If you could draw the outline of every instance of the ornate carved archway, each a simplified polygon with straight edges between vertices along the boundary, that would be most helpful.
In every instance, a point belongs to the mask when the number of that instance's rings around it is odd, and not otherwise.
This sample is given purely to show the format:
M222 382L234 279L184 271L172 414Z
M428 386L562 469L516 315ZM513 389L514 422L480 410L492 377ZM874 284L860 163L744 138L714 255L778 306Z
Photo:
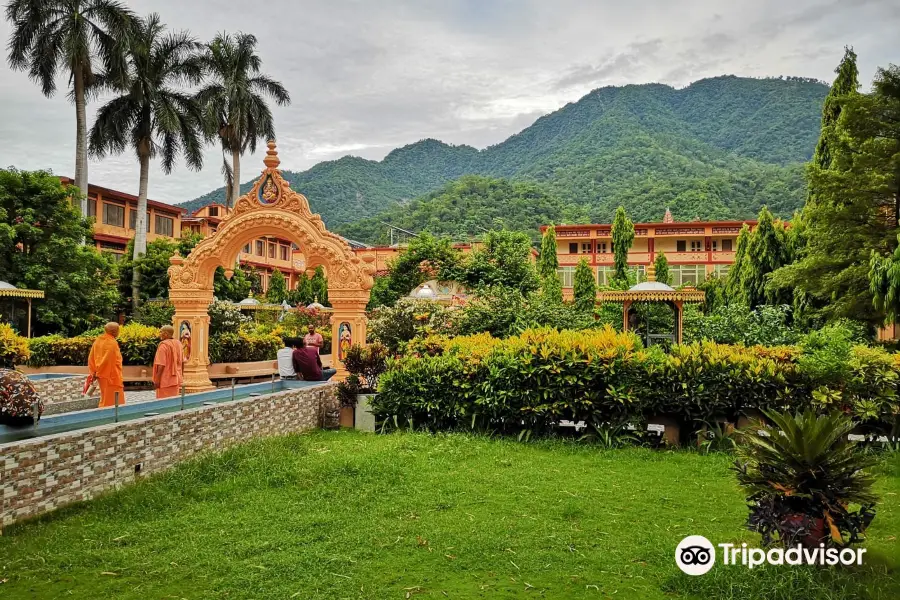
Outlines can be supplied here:
M231 214L222 221L216 233L201 241L187 257L172 256L169 270L170 284L170 300L175 307L174 326L185 347L185 385L188 392L212 388L208 373L209 318L207 309L213 298L213 282L215 270L220 266L226 268L226 276L230 278L242 248L255 237L275 235L296 243L305 255L308 269L322 264L327 271L329 300L333 307L332 330L332 364L338 371L338 379L346 375L341 359L343 351L349 343L366 343L366 308L376 266L373 256L358 257L344 239L326 230L320 216L311 212L306 197L292 190L277 168L280 163L274 142L269 142L262 175L250 191L238 200Z

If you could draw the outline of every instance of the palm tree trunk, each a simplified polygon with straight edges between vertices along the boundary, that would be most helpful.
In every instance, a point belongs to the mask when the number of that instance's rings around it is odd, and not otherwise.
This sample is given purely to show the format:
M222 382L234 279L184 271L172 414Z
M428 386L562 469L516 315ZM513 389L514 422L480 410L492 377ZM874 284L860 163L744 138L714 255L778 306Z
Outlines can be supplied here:
M232 150L232 180L233 182L231 192L231 197L228 201L228 207L233 208L236 204L237 201L240 196L240 159L241 155L239 150Z
M82 193L80 208L82 216L86 217L88 213L88 170L87 147L86 111L84 76L81 68L75 68L74 73L74 91L76 110L76 152L74 177L76 186Z
M133 257L134 263L132 283L132 305L135 310L140 306L140 294L141 272L136 260L146 252L148 227L147 220L147 205L149 170L150 157L149 146L148 142L143 142L139 151L140 161L140 180L134 243L134 252Z

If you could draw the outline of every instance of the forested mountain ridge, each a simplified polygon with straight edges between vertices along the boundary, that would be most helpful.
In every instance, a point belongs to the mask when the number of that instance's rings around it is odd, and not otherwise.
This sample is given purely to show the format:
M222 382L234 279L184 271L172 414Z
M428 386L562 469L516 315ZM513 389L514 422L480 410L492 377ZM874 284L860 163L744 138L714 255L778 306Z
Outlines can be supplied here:
M810 158L818 136L822 102L829 88L820 82L801 78L757 79L724 76L701 80L679 90L660 84L597 88L579 100L538 119L534 124L503 142L480 151L467 145L452 146L430 138L392 151L380 162L351 157L320 163L305 172L283 172L293 188L308 196L311 206L333 228L382 214L380 221L402 214L400 207L464 175L471 174L536 182L551 196L579 206L567 213L607 222L618 204L623 204L637 221L658 219L667 205L678 218L740 218L753 216L764 203L780 216L787 216L803 203L804 187L802 163ZM182 205L191 210L224 197L221 189ZM373 241L379 234L361 235L358 228L347 227L364 241ZM509 215L511 223L523 220ZM421 198L416 210L422 214Z

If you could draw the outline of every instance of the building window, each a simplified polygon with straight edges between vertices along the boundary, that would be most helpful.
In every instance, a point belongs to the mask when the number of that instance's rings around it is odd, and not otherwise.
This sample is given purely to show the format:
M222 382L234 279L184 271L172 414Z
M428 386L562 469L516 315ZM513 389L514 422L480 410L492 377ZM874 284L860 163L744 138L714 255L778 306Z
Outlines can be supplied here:
M129 212L129 228L136 230L136 225L138 211L132 208ZM148 209L145 224L145 226L149 232L150 213Z
M706 274L705 265L670 265L670 273L672 277L672 285L676 287L688 284L695 286L703 282L706 278Z
M691 252L698 252L702 251L702 241L698 240L692 240L691 243Z
M96 218L97 214L97 200L96 196L88 198L88 217L92 217Z
M628 268L629 272L634 276L637 282L641 282L646 281L646 265L636 265Z
M607 242L598 242L598 252L601 253L607 253Z
M213 217L217 217L219 213L218 211L218 207L213 206L209 206L209 216Z
M686 241L684 240L677 240L676 243L676 251L679 252L685 252L686 250Z
M581 253L584 254L588 254L592 253L592 243L590 242L583 242L581 245Z
M574 284L574 277L575 267L562 267L558 269L558 274L560 278L561 284L563 288L572 288Z
M597 282L599 286L607 287L611 284L615 271L615 267L605 266L601 266L597 268Z
M578 252L578 243L569 243L569 253L572 254L577 254Z
M243 249L243 252L246 254L250 254L252 250L251 248L251 244L249 243L247 243Z
M268 254L269 258L270 258L274 259L276 255L276 244L270 243L269 246L269 250Z
M159 215L156 215L155 222L155 230L156 234L170 237L174 237L174 221L172 218Z
M713 252L717 252L718 250L718 240L712 240L712 250Z
M723 239L722 242L722 251L726 252L730 252L732 251L732 247L733 241L732 239Z
M716 264L714 268L713 274L720 279L726 279L730 271L732 265L728 264Z
M286 246L279 246L280 256L281 261L285 261L289 260L289 248Z
M261 240L256 240L255 245L255 254L259 256L264 256L264 247L265 249L264 242Z
M124 228L125 209L124 206L116 205L117 204L103 203L103 223L107 225Z

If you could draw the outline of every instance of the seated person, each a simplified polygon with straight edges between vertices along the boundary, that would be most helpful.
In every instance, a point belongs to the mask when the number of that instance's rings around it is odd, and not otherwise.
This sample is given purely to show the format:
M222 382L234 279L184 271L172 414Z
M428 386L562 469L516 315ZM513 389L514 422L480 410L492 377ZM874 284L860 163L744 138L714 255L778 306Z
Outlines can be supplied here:
M281 349L277 352L277 362L280 379L295 380L299 378L293 364L292 357L294 350L297 346L296 340L293 338L285 337L284 340L285 347Z
M336 373L336 369L323 369L317 347L307 347L303 338L295 338L291 341L296 345L292 355L292 360L294 369L301 378L306 381L327 381Z
M0 356L0 424L9 425L27 425L36 422L40 417L43 411L43 404L32 383L24 374L15 370L11 359Z

